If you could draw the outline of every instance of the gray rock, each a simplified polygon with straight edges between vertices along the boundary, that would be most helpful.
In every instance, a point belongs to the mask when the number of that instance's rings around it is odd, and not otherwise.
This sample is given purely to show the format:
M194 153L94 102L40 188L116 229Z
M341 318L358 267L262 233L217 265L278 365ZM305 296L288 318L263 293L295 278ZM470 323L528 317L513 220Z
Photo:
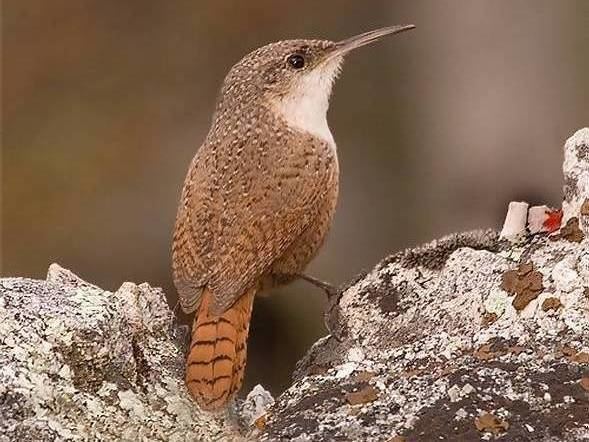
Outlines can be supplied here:
M581 221L579 231L563 229L562 234L529 236L517 244L501 241L494 232L483 231L452 235L419 248L392 255L343 293L330 310L331 330L337 329L339 340L329 335L316 343L297 367L293 385L275 401L261 439L271 441L304 438L314 441L352 440L373 441L398 441L478 440L482 439L566 441L589 440L589 357L589 240L582 234L587 232L583 205L589 198L589 129L581 129L565 145L565 227L573 217ZM498 419L489 424L486 412ZM357 348L362 350L363 358L355 357ZM507 272L520 268L520 274Z
M18 278L0 279L0 441L33 440L234 440L243 438L270 441L403 441L456 440L589 441L589 241L587 235L589 184L589 128L577 132L565 145L565 198L562 230L551 234L529 235L518 242L502 241L495 231L478 231L452 235L426 245L391 255L333 299L325 317L332 334L317 341L297 366L291 387L274 401L260 386L230 413L214 416L200 412L190 399L183 384L184 361L182 340L161 290L127 282L115 293L105 291L52 264L46 281Z
M578 218L580 226L585 235L589 235L589 132L589 128L584 128L579 130L571 137L567 141L565 146L563 167L564 181L564 199L563 203L564 219L565 222L573 218Z
M236 432L224 419L203 414L193 404L183 384L184 358L173 321L173 316L166 303L164 293L145 284L125 283L117 292L111 293L85 282L70 272L53 263L45 281L22 278L0 279L0 441L121 440L153 440L172 441L225 440Z

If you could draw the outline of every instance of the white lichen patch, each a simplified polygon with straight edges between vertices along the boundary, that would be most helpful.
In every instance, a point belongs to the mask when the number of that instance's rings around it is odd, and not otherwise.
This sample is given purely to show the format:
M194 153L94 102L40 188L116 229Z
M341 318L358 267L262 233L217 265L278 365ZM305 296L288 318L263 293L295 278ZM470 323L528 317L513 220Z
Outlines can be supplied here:
M565 181L565 197L563 203L563 225L570 219L574 217L581 217L580 227L584 232L586 236L589 235L589 214L583 214L582 208L584 204L589 198L589 128L584 128L579 130L566 141L564 152L563 172Z
M511 297L503 290L497 287L496 287L491 290L489 294L484 300L484 305L486 313L494 314L498 317L502 316L508 307L511 302Z
M161 290L142 285L127 284L124 289L133 291L135 297L126 297L102 290L56 265L51 265L47 282L20 278L0 279L0 416L0 440L23 440L225 440L238 434L236 429L199 411L187 394L182 377L184 359L171 335L173 318Z

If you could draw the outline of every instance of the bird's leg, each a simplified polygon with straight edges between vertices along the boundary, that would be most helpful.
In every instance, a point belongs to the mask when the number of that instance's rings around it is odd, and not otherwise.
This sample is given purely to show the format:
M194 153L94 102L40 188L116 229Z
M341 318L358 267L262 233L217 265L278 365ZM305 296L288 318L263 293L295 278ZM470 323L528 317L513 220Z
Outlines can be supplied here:
M341 292L338 288L326 282L306 274L300 273L301 274L291 275L304 280L323 290L327 294L328 300L328 304L324 313L324 323L329 333L338 341L343 341L345 337L345 333L339 324L338 307Z
M318 279L312 276L301 273L296 275L298 277L310 283L323 290L327 295L329 300L340 293L339 289L331 284Z

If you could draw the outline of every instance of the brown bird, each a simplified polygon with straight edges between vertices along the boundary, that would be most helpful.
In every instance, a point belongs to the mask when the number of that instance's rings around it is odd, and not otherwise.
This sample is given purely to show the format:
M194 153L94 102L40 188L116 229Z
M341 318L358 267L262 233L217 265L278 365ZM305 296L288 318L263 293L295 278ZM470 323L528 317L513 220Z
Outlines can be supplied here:
M338 42L323 40L292 40L276 42L253 51L231 68L223 83L209 133L190 165L179 204L172 246L173 276L182 309L188 313L197 310L192 329L192 339L187 359L186 382L189 390L201 408L215 410L225 406L241 386L246 362L246 343L254 296L263 289L288 282L302 276L324 287L322 283L301 274L321 246L333 218L338 194L338 161L335 143L326 119L331 90L345 55L354 49L389 35L412 29L413 24L375 30Z

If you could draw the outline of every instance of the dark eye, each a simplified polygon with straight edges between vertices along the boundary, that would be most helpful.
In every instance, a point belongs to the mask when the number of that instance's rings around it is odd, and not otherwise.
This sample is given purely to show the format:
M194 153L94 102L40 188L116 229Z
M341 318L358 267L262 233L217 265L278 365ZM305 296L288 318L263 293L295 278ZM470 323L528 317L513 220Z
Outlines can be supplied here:
M298 54L292 54L287 57L287 62L292 68L296 69L300 69L304 67L305 65L305 59L302 55Z

